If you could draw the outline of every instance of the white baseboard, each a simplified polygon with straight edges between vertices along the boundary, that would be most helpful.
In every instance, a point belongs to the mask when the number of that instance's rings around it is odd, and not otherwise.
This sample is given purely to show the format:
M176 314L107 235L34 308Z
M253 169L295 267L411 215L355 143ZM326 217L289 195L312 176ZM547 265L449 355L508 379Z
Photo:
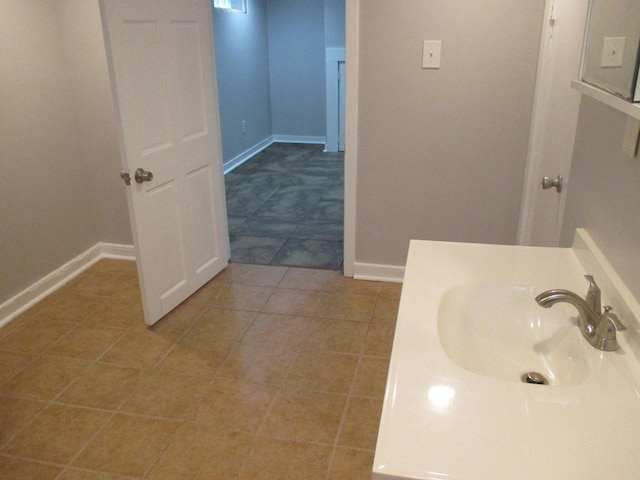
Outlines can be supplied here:
M325 144L327 138L319 136L306 136L284 135L273 135L273 143L294 143L317 144Z
M14 318L34 305L45 297L61 287L103 258L110 258L126 260L135 260L135 251L133 245L123 245L104 243L98 243L92 247L33 284L7 301L0 305L0 328Z
M224 165L224 173L225 175L244 163L274 143L274 139L273 136L269 136L255 145L228 161Z
M401 266L384 265L360 263L356 262L354 265L354 279L378 281L397 283L402 283L404 277L405 267Z

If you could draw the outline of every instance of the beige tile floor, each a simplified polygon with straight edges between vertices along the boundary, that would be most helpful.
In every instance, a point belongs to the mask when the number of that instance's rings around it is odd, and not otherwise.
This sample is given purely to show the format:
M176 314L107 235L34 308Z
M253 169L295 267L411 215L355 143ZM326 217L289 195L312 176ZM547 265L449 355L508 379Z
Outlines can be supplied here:
M399 298L400 285L351 280L334 271L233 264L155 326L144 327L134 262L103 260L0 330L0 479L195 479L369 479L374 451Z

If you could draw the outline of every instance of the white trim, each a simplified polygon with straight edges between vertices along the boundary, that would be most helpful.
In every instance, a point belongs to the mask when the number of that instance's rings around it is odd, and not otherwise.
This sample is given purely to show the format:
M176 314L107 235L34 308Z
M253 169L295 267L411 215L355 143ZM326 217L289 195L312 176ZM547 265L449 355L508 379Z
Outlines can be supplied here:
M344 262L343 267L345 276L354 276L356 252L356 189L358 149L358 93L359 71L359 22L360 0L346 0L346 90L345 121L345 182L344 205Z
M383 265L360 263L355 263L354 268L354 273L353 277L356 279L365 280L380 281L398 283L402 283L403 281L405 270L404 266Z
M293 143L316 144L325 144L327 138L320 136L308 136L286 135L273 135L273 143Z
M339 152L339 117L340 113L339 104L339 96L338 92L339 82L338 78L339 74L339 62L345 62L345 48L327 48L325 51L325 70L326 92L326 144L325 151L330 152Z
M225 175L244 163L274 143L274 139L273 136L269 136L225 163L223 166Z
M135 248L131 245L123 245L103 243L98 243L33 284L24 290L0 305L0 328L20 314L27 310L38 302L76 277L84 271L103 258L110 258L135 261Z

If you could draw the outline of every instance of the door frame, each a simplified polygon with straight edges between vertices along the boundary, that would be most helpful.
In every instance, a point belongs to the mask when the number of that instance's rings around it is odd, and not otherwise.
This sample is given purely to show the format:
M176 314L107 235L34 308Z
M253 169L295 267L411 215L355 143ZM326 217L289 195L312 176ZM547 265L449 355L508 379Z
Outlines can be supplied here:
M572 152L579 112L579 101L570 107L567 115L571 118L571 122L564 124L561 132L556 128L551 128L549 124L551 104L552 82L556 73L556 65L559 61L556 54L559 40L557 34L554 43L553 32L558 13L561 12L559 23L569 15L576 14L577 4L580 1L584 2L583 8L588 9L588 0L571 0L575 3L546 0L542 28L532 115L520 214L516 244L521 245L531 245L533 241L532 236L535 229L537 219L535 210L536 196L543 194L540 183L543 174L556 176L561 171L565 188L568 184L572 155L556 160L558 168L553 171L543 173L544 147L548 142L551 134L562 137L568 146L570 142ZM559 200L558 210L553 237L547 241L549 246L559 246L566 200L566 187ZM578 36L583 39L588 19L588 14L581 28L576 25L570 33L574 41ZM580 67L573 78L565 78L567 91L570 89L570 82L579 78L581 70L582 57L579 63ZM569 40L565 35L562 40L569 45ZM582 55L584 41L580 45L580 55ZM569 7L570 11L563 10Z

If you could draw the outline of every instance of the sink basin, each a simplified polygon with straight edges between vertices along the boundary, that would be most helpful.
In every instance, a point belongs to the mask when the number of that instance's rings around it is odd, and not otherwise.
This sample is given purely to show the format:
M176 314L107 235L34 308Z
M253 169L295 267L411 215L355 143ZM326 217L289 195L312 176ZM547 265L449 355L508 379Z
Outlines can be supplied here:
M548 380L549 385L574 385L582 383L589 376L588 349L593 349L583 339L576 325L576 312L569 306L559 305L552 309L543 309L533 300L540 290L531 286L509 285L466 284L452 287L443 294L437 313L438 333L442 348L449 358L459 366L474 373L503 380L520 382L523 374L533 371L540 373Z
M553 248L422 241L412 241L409 249L372 472L372 480L533 480L546 479L579 480L601 478L620 480L638 480L640 469L640 456L637 452L640 434L640 306L622 284L586 232L580 231L572 248ZM602 304L610 304L628 329L617 336L621 348L612 353L596 350L583 338L576 324L577 309L561 302L544 309L535 302L536 295L548 289L566 289L583 296L588 288L583 275L592 274L602 289ZM549 386L522 383L523 373L537 371L548 379Z

